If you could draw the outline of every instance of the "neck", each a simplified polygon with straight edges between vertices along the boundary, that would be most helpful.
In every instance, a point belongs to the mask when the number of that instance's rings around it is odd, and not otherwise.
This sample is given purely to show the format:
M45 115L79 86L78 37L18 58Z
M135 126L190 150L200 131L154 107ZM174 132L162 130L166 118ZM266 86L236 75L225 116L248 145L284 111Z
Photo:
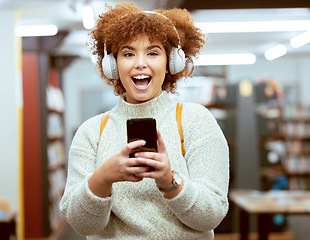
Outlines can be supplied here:
M148 101L137 104L128 103L126 100L125 96L122 96L122 99L120 100L120 104L119 106L122 110L126 118L134 118L149 117L153 117L154 119L155 115L157 115L158 111L163 108L163 105L166 105L169 100L169 97L168 97L166 92L163 92L161 95Z

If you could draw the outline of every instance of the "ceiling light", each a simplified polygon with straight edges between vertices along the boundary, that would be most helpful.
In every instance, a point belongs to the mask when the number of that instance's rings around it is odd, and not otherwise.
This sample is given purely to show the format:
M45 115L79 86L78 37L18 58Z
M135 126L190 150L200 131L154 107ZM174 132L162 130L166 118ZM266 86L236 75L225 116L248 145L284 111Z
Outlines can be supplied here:
M310 31L306 31L308 32L305 32L292 38L290 41L290 45L294 48L298 48L304 45L305 45L310 42Z
M280 44L276 46L269 49L265 51L265 55L264 53L266 59L269 60L273 60L282 56L286 54L287 53L287 49L284 44Z
M291 31L305 31L310 30L310 20L292 20L290 21L260 21L238 22L197 22L195 25L200 28L203 32L208 33L212 33L247 32L268 32Z
M250 64L254 64L256 61L256 57L254 54L248 53L243 53L241 54L205 54L200 56L194 63L195 66L219 65L235 65Z
M28 26L17 26L15 30L15 34L18 36L24 37L41 36L53 36L57 34L58 33L58 29L57 26L53 25L30 25Z
M89 5L85 5L87 6L82 7L81 12L82 13L83 25L86 29L92 29L94 27L95 23L93 11L92 7Z

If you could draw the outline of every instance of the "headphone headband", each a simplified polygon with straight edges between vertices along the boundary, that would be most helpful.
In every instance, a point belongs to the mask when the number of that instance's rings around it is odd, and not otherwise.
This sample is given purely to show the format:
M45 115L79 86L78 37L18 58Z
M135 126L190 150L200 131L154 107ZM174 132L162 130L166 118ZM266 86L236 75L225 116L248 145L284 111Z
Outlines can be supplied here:
M154 11L141 11L147 14L156 14L163 17L164 18L169 22L174 29L177 35L178 39L179 44L178 42L178 44L180 48L181 42L180 37L178 32L175 26L169 18L162 14Z

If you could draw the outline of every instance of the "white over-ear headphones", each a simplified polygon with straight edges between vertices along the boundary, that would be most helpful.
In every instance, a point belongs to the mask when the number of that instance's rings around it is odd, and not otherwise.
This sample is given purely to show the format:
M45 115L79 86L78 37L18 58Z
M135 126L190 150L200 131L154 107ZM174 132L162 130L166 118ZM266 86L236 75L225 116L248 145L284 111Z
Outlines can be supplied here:
M176 47L172 47L169 57L169 72L173 75L174 75L182 71L185 67L186 60L184 51L182 49L180 45L180 38L176 28L170 20L170 19L163 15L159 13L151 11L143 11L144 13L151 14L157 14L163 17L169 21L175 30L177 34L179 42L179 44L177 48ZM106 77L110 79L119 79L119 77L117 65L116 60L114 57L112 53L108 54L107 53L105 45L104 47L104 56L102 60L102 66L103 72Z
M106 77L110 79L119 79L119 77L117 65L116 60L113 55L112 53L108 54L107 53L105 45L104 47L104 57L102 60L102 66L103 72Z

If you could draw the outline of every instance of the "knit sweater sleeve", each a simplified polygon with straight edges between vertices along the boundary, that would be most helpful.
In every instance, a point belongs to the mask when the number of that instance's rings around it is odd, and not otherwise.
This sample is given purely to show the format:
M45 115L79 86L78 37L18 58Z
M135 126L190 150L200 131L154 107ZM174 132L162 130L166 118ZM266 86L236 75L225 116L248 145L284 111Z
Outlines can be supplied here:
M229 153L227 143L221 130L211 113L203 106L196 104L189 103L184 105L182 120L182 124L184 136L186 153L185 158L188 170L188 177L183 176L184 186L182 190L178 196L172 199L167 201L168 206L183 223L189 227L198 231L209 231L215 229L226 215L228 208L228 199L227 199L229 179Z
M90 190L88 184L88 180L95 170L99 137L99 130L101 117L97 116L89 120L82 124L75 135L69 152L68 175L65 191L60 203L60 210L70 225L78 232L83 235L90 235L99 232L107 225L111 211L112 205L112 197L100 198L93 194Z

